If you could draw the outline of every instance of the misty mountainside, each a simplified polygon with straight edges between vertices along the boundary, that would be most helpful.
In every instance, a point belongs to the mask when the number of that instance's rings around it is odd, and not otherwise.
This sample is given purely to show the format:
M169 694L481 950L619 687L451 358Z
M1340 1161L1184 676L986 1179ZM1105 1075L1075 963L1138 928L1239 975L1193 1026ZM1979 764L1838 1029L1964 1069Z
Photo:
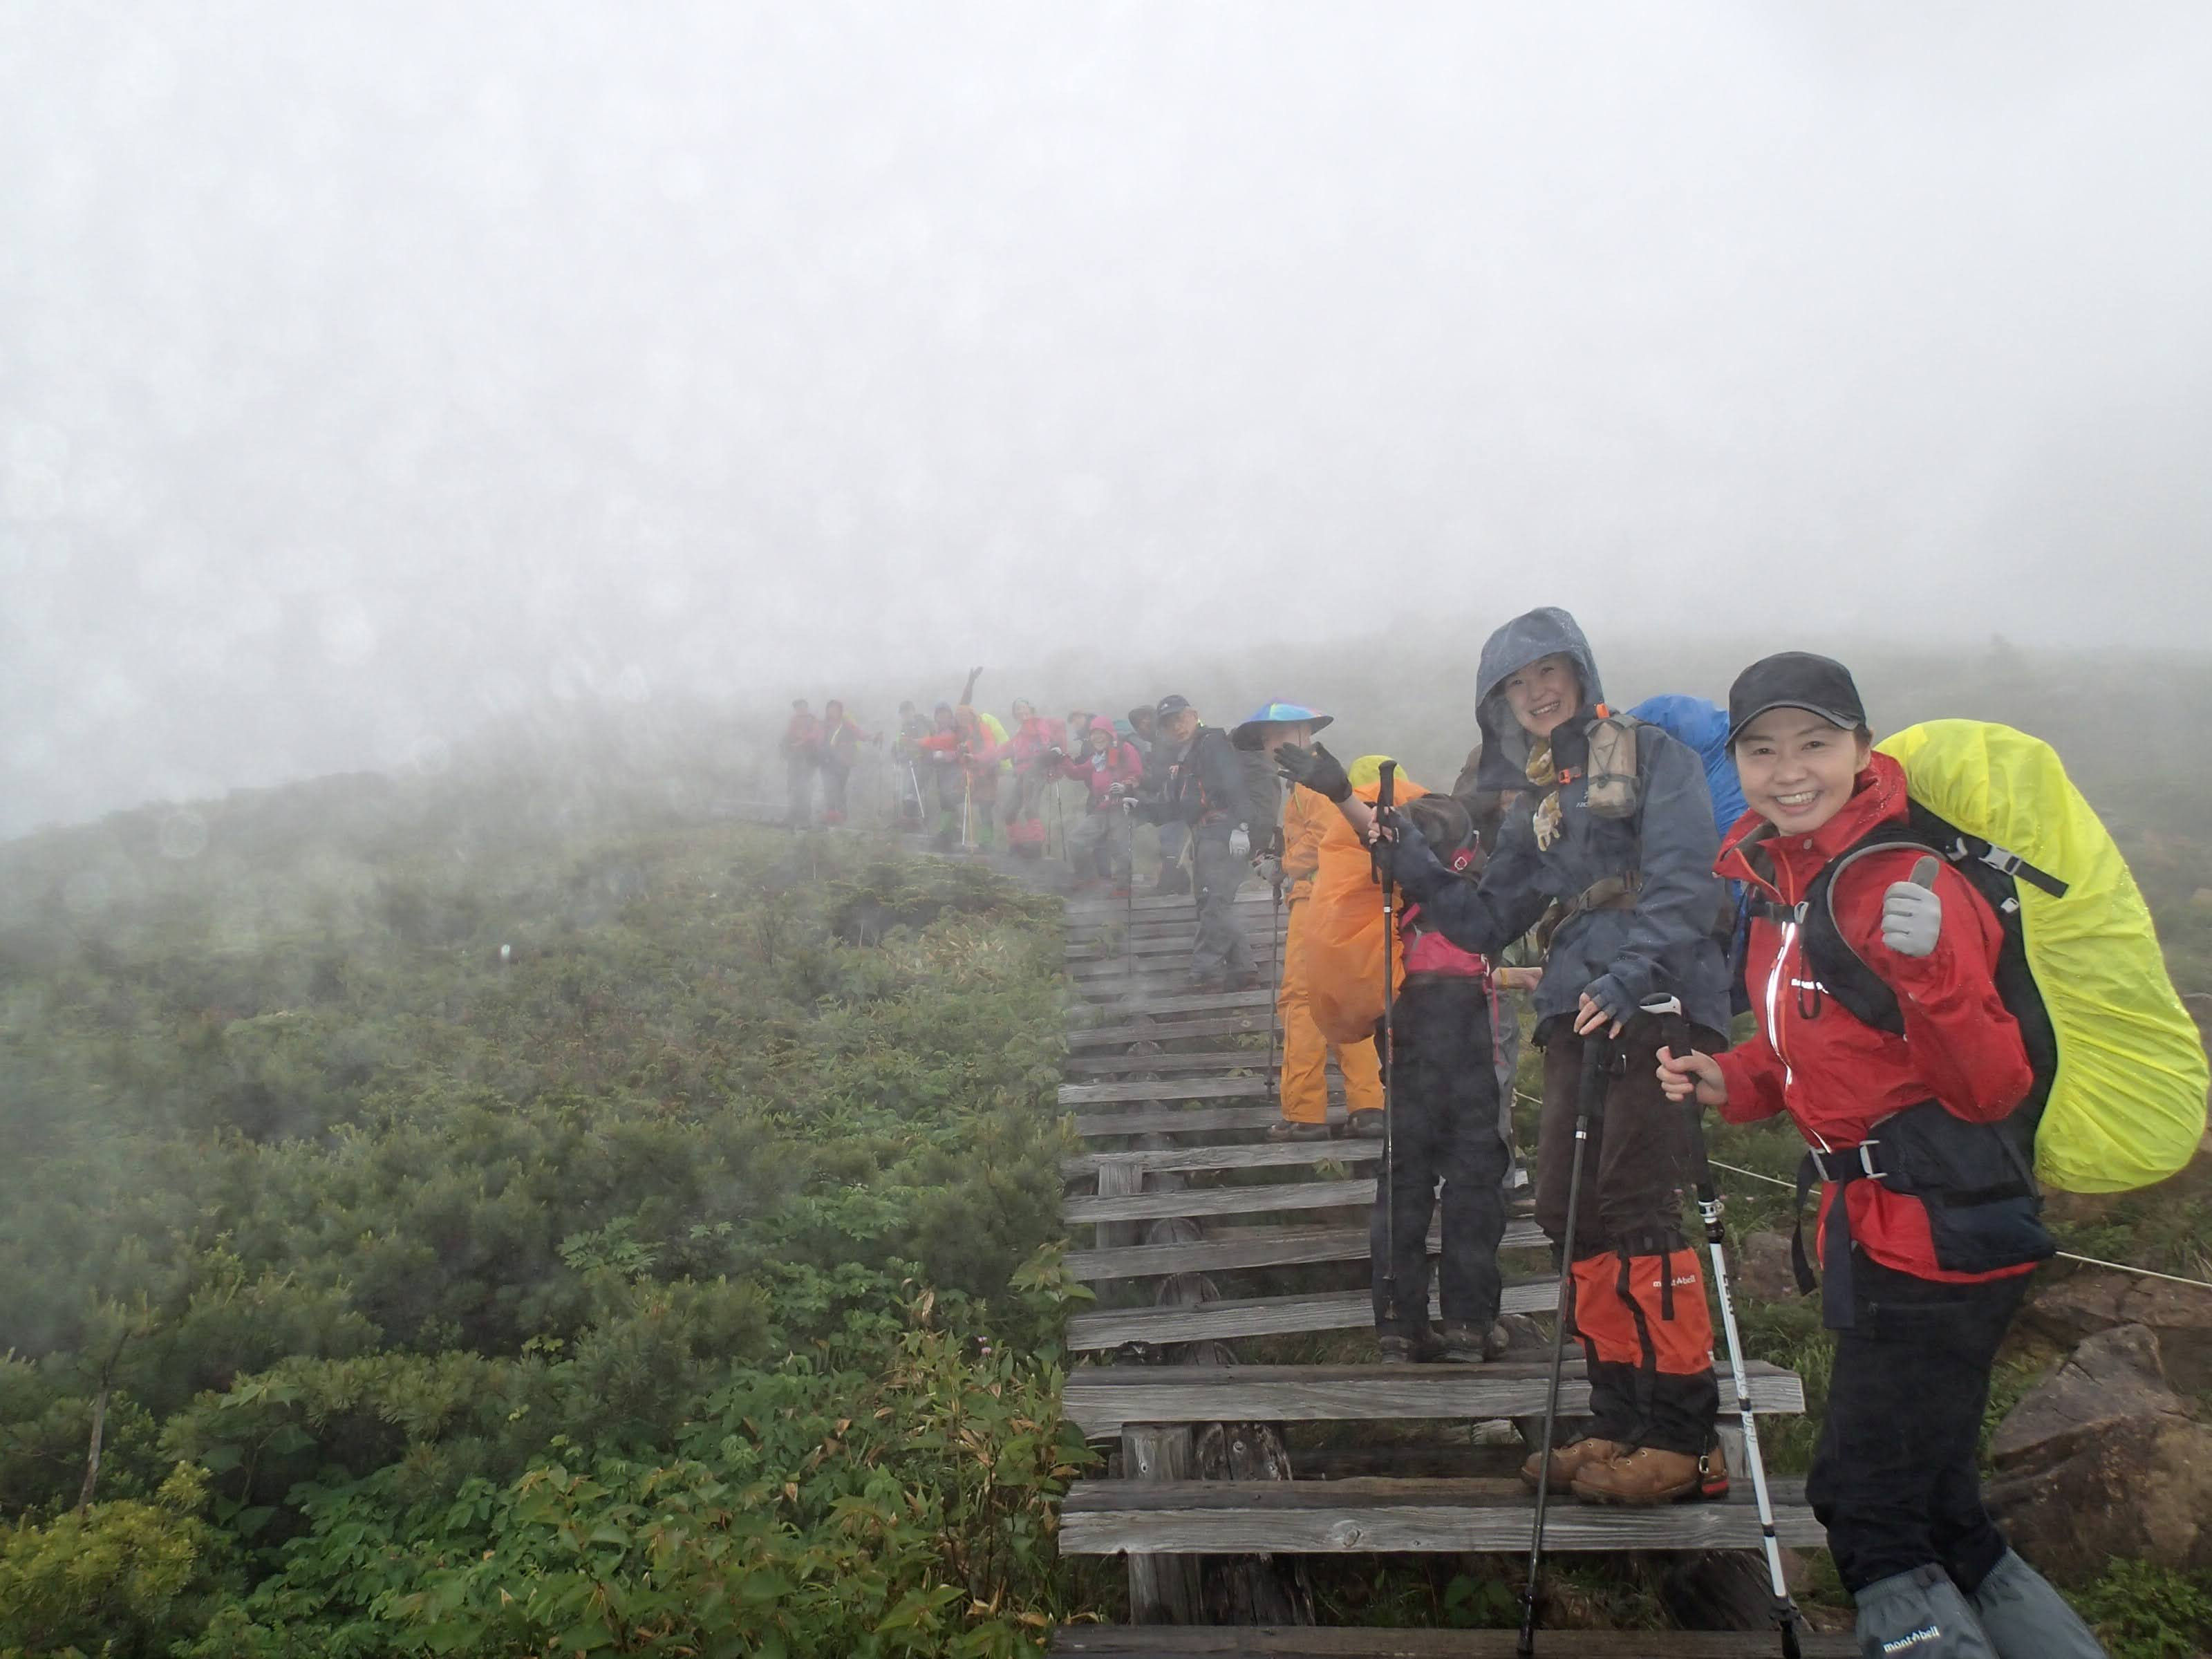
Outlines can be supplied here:
M0 1651L294 1656L669 1650L690 1644L792 1653L1029 1652L1050 1620L1119 1594L1054 1559L1055 1502L1090 1457L1058 1413L1057 1330L1074 1287L1060 1269L1058 905L975 865L904 857L869 835L793 836L751 821L781 805L780 711L611 700L518 714L402 768L143 807L0 845ZM2152 900L2183 988L2212 993L2212 835L2203 828L2212 665L1989 651L1856 662L1883 727L1941 714L2001 717L2051 737L2118 832ZM1448 637L1211 665L1206 678L1117 667L1115 677L1187 692L1224 724L1266 696L1297 696L1339 711L1338 753L1391 748L1420 777L1446 779L1473 738L1468 646ZM2202 1229L2149 1195L2085 1216L2069 1244L2201 1273ZM1613 698L1724 686L1739 658L1613 653L1598 645ZM1825 1340L1802 1309L1751 1314L1759 1349L1818 1374ZM981 689L1099 705L1092 664ZM1729 1155L1786 1175L1787 1146L1729 1133ZM878 730L891 693L855 712Z
M1057 907L989 873L678 811L664 787L567 771L591 741L533 746L508 734L497 766L471 750L412 778L340 777L52 832L8 848L0 948L0 1651L288 1656L674 1650L1010 1653L1062 1610L1049 1547L1050 1504L1086 1457L1058 1417L1054 1337L1068 1285L1058 1272Z

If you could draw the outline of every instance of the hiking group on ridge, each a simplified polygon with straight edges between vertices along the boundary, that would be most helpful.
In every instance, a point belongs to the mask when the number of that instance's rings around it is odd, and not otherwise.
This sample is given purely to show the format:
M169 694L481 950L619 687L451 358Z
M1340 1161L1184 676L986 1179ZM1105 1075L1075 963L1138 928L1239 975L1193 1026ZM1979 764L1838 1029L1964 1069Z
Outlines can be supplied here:
M1718 1275L1723 1234L1698 1112L1741 1123L1787 1116L1808 1144L1799 1202L1817 1187L1814 1249L1798 1253L1801 1287L1818 1286L1837 1352L1808 1499L1825 1529L1869 1659L2072 1659L2104 1651L2061 1596L2011 1549L1981 1502L1975 1454L1997 1349L2052 1241L2039 1220L2039 1176L2091 1191L2146 1185L2185 1164L2203 1129L2204 1059L2118 853L2046 746L2007 728L1939 720L1876 745L1852 676L1831 659L1784 651L1744 669L1725 708L1671 694L1617 713L1574 617L1544 607L1498 628L1481 651L1474 690L1480 742L1449 794L1426 791L1382 755L1340 763L1318 739L1331 714L1279 701L1224 732L1175 695L1115 721L1083 714L1078 755L1041 729L1022 755L1089 785L1085 833L1066 839L1086 878L1127 890L1133 825L1155 823L1196 908L1194 984L1238 989L1255 982L1249 942L1231 906L1247 878L1267 883L1288 915L1274 988L1282 1041L1276 1140L1328 1139L1328 1059L1335 1056L1352 1134L1385 1142L1370 1234L1376 1342L1386 1363L1485 1363L1505 1352L1498 1252L1516 1165L1510 1109L1520 1022L1504 997L1527 994L1543 1061L1534 1211L1562 1272L1559 1334L1580 1346L1589 1385L1587 1425L1529 1455L1522 1478L1545 1498L1640 1506L1727 1495L1708 1279L1683 1223L1683 1193L1695 1188ZM2158 1062L2124 1074L2076 1041L2063 951L2087 948L2124 956L2142 988L2099 1018ZM963 697L919 743L995 764L1000 745ZM1762 1518L1771 1518L1738 1352L1731 1355ZM1429 1321L1430 1220L1441 1206L1437 1329ZM1778 1608L1792 1616L1770 1524L1768 1555ZM2030 928L2052 906L2071 906L2071 927ZM1752 1030L1732 1046L1735 1012L1748 1007Z

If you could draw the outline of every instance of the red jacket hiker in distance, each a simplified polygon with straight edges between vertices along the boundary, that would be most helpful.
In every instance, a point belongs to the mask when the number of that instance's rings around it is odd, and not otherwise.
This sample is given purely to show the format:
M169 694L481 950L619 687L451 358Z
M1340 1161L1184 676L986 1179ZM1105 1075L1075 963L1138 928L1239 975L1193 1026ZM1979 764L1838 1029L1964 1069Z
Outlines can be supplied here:
M2017 1024L1997 995L1993 979L2002 933L1996 915L1970 884L1948 865L1940 869L1935 890L1942 901L1942 927L1936 951L1923 959L1897 954L1881 944L1881 912L1887 887L1909 878L1922 854L1909 847L1872 852L1851 866L1833 886L1834 912L1844 939L1896 994L1906 1030L1903 1038L1866 1025L1817 988L1802 959L1799 927L1753 917L1744 964L1759 1035L1731 1052L1713 1056L1727 1082L1726 1120L1747 1123L1787 1111L1810 1145L1827 1150L1878 1137L1881 1120L1932 1097L1961 1121L2001 1121L2026 1097L2033 1079ZM1799 903L1822 868L1878 827L1906 816L1905 775L1896 760L1876 751L1844 809L1809 836L1781 836L1754 812L1739 820L1725 839L1715 870L1787 906ZM1851 1236L1875 1262L1928 1280L1972 1282L2033 1272L2033 1263L1978 1274L1937 1267L1923 1201L1894 1192L1878 1180L1858 1180L1846 1187ZM1823 1187L1822 1217L1834 1189Z
M1103 750L1091 746L1064 758L1059 775L1088 785L1090 811L1106 811L1111 804L1109 793L1116 785L1133 786L1141 780L1143 763L1134 747L1120 738L1110 718L1097 715L1091 722L1090 733L1103 733L1109 742Z

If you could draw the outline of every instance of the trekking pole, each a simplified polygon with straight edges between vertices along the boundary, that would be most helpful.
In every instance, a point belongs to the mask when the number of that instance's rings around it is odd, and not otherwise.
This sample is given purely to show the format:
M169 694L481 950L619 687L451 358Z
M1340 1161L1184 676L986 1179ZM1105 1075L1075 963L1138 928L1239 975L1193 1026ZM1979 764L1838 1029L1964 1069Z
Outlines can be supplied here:
M1130 843L1130 866L1127 880L1124 884L1125 914L1124 920L1125 999L1134 994L1135 988L1133 940L1133 820L1134 801L1125 795L1121 801L1124 827Z
M1382 900L1382 985L1384 1010L1380 1050L1384 1121L1382 1170L1377 1192L1385 1210L1384 1322L1395 1328L1399 1319L1395 1274L1395 1229L1396 1203L1392 1178L1395 1168L1393 1062L1395 1055L1393 1027L1395 1021L1394 945L1396 923L1390 842L1378 834L1371 852L1372 877L1381 886ZM1378 829L1394 807L1395 762L1386 759L1381 763L1376 805ZM1425 1328L1427 1313L1425 1305L1418 1313Z
M1608 1065L1610 1040L1599 1031L1583 1039L1565 1228L1559 1246L1560 1292L1550 1353L1547 1397L1541 1440L1538 1449L1540 1472L1520 1633L1516 1650L1519 1659L1532 1659L1534 1651L1539 1576L1551 1480L1550 1456L1556 1429L1565 1334L1572 1313L1572 1273L1582 1172L1591 1124L1601 1113Z
M1784 1659L1800 1659L1799 1615L1788 1587L1762 1456L1744 1358L1725 1264L1723 1207L1706 1152L1700 1107L1693 1091L1684 1102L1697 1202L1709 1247L1714 1286L1729 1358L1735 1402L1743 1435L1745 1459L1751 1474ZM1668 1018L1673 1054L1685 1054L1692 1045L1679 999L1668 997L1662 1002L1645 1003L1643 1012Z

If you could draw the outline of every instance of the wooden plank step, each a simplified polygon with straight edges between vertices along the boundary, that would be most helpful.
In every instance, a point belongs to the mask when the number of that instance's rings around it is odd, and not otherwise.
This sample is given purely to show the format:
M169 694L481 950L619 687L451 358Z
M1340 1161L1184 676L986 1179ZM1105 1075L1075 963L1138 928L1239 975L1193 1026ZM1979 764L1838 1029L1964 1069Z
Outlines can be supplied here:
M1126 929L1121 922L1072 925L1063 933L1063 949L1102 956L1119 952L1125 939L1141 954L1148 946L1157 951L1169 951L1194 943L1198 930L1192 921L1151 922L1140 918ZM1239 917L1240 930L1249 942L1264 950L1271 933L1278 939L1287 939L1288 921L1273 925L1264 914L1250 914Z
M1118 955L1094 962L1078 962L1066 964L1062 971L1070 981L1087 989L1103 983L1133 984L1140 987L1154 983L1172 988L1188 981L1189 968L1182 954L1167 957L1137 957L1133 965ZM1263 956L1256 967L1264 978L1267 964Z
M1054 1630L1048 1651L1071 1659L1515 1659L1519 1632L1511 1629L1470 1631L1335 1627L1115 1626L1071 1623ZM1774 1659L1778 1638L1773 1632L1576 1631L1542 1633L1539 1651L1580 1659ZM1860 1650L1851 1634L1803 1632L1800 1638L1803 1659L1856 1659Z
M1140 896L1127 899L1103 898L1068 901L1064 913L1071 919L1109 919L1121 915L1126 910L1140 915L1178 910L1194 911L1194 901L1190 896ZM1238 904L1267 906L1272 903L1272 893L1265 885L1255 883L1239 891L1233 901Z
M1091 1439L1116 1435L1124 1423L1237 1422L1344 1422L1446 1418L1475 1420L1541 1415L1549 1368L1543 1360L1474 1364L1279 1366L1079 1365L1063 1384L1063 1410ZM1753 1409L1766 1413L1802 1413L1805 1400L1801 1379L1786 1370L1756 1361L1749 1372ZM1587 1413L1589 1386L1578 1364L1563 1374L1559 1409L1569 1415ZM1733 1398L1724 1380L1725 1419L1735 1421Z
M1111 1102L1271 1097L1273 1091L1268 1079L1263 1075L1247 1078L1195 1078L1060 1085L1057 1103L1068 1107ZM1257 1070L1265 1071L1266 1056L1263 1051L1257 1055Z
M1264 1226L1232 1229L1190 1243L1133 1245L1066 1252L1065 1264L1073 1277L1087 1281L1312 1264L1324 1261L1367 1260L1370 1255L1369 1230L1364 1224L1354 1226ZM1532 1221L1509 1222L1500 1249L1545 1248L1548 1241ZM1441 1222L1431 1223L1427 1240L1432 1255L1440 1247Z
M1064 1037L1069 1048L1075 1048L1151 1041L1156 1042L1249 1033L1266 1033L1271 1027L1273 1015L1264 1010L1209 1019L1114 1024L1097 1026L1070 1026ZM1144 1058L1164 1060L1169 1056L1158 1055ZM1101 1011L1143 1012L1146 1011Z
M1372 1177L1338 1180L1198 1188L1106 1197L1077 1194L1062 1199L1062 1220L1070 1224L1175 1218L1268 1213L1275 1212L1371 1206L1376 1183Z
M1156 1015L1199 1013L1268 1008L1274 1002L1274 993L1267 987L1256 987L1245 990L1231 992L1209 992L1146 998L1121 1003L1112 1012L1125 1015Z
M1365 1478L1335 1481L1076 1482L1064 1499L1058 1541L1062 1554L1275 1553L1279 1553L1524 1552L1530 1534L1533 1500L1515 1479L1425 1480ZM1633 1509L1569 1502L1549 1506L1546 1549L1560 1553L1650 1549L1684 1551L1759 1548L1761 1531L1747 1479L1725 1501ZM1802 1480L1775 1481L1777 1531L1784 1547L1821 1547L1826 1534L1803 1500Z
M1224 1145L1188 1145L1161 1148L1085 1152L1063 1159L1060 1167L1064 1180L1093 1176L1109 1164L1148 1171L1291 1168L1324 1163L1346 1164L1380 1160L1384 1143L1379 1139L1346 1137L1340 1139L1306 1142L1250 1142Z
M1147 927L1140 923L1130 933L1125 947L1122 930L1118 925L1070 933L1064 944L1069 959L1101 959L1121 953L1126 948L1136 955L1170 954L1195 942L1195 926ZM1271 932L1278 940L1287 939L1287 923L1270 928L1265 917L1246 918L1243 930L1249 942L1265 951Z
M1193 1341L1368 1328L1373 1320L1370 1291L1360 1289L1291 1296L1223 1300L1191 1305L1094 1310L1069 1317L1066 1339L1071 1349L1094 1351L1138 1342L1158 1346ZM1551 1311L1557 1304L1558 1281L1549 1278L1507 1282L1502 1304L1504 1312L1530 1314ZM1430 1316L1441 1317L1433 1281L1430 1298Z
M1279 1107L1271 1102L1261 1105L1205 1108L1176 1105L1145 1107L1140 1109L1079 1114L1074 1119L1076 1134L1087 1139L1155 1133L1195 1134L1243 1130L1265 1130L1281 1120ZM1340 1091L1333 1091L1327 1121L1340 1132L1346 1119Z
M1247 1070L1263 1074L1267 1066L1267 1049L1263 1046L1243 1048L1219 1048L1191 1051L1170 1051L1150 1054L1077 1055L1064 1060L1063 1069L1072 1074L1087 1076L1115 1076L1150 1071L1173 1073ZM1337 1081L1339 1075L1332 1066L1328 1076Z

